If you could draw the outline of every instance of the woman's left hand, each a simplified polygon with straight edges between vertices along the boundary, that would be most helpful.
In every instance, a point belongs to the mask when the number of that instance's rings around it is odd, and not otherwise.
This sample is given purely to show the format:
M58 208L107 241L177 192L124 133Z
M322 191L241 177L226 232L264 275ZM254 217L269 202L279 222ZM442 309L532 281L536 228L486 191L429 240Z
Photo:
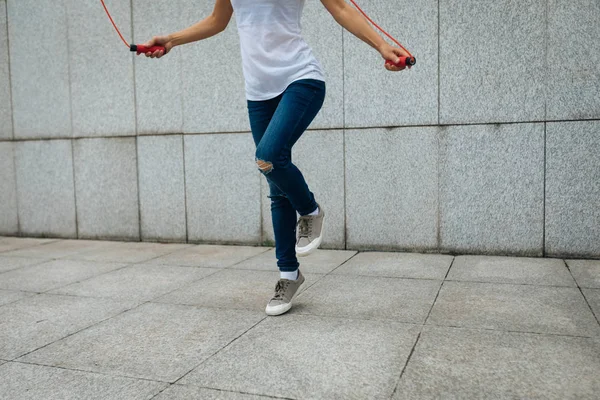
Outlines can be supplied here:
M386 43L385 43L380 50L380 53L384 59L396 63L400 60L398 57L408 57L410 56L407 52L400 48L394 47ZM397 66L386 63L385 68L390 71L400 71L406 68L405 67L401 68L397 67Z

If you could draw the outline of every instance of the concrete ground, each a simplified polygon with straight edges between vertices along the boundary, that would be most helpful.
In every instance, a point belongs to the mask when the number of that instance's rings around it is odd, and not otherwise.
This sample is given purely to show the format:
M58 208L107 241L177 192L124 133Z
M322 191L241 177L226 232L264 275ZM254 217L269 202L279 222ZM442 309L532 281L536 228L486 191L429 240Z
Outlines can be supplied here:
M353 251L320 251L300 261L306 281L289 314L269 318L263 311L279 277L272 248L17 238L0 238L0 399L8 399L346 399L599 399L600 387L600 261L382 253L357 253Z

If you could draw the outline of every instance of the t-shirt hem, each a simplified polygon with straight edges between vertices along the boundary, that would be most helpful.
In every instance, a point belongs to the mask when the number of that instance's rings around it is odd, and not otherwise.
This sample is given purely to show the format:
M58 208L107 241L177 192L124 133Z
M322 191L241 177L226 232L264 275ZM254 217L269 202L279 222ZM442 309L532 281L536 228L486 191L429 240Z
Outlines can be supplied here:
M304 79L312 79L319 80L325 82L325 78L319 71L314 71L307 74L302 75L296 78L294 78L287 82L282 90L273 93L263 94L259 96L255 96L250 94L246 91L246 99L249 101L264 101L272 99L282 94L286 90L288 86L297 81Z

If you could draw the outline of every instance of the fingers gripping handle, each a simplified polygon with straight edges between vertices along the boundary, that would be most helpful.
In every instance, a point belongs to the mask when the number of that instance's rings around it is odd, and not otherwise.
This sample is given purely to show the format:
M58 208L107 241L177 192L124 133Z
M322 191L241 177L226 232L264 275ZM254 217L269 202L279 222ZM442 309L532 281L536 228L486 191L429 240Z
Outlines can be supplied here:
M136 55L144 54L148 52L154 53L156 51L163 51L165 55L166 53L166 48L163 46L157 46L147 47L143 45L131 45L130 47L130 51L135 52L138 54Z
M416 64L416 59L413 57L408 57L402 56L404 57L399 57L399 61L398 63L394 63L390 60L386 60L385 64L390 65L397 66L395 67L401 68L410 67Z

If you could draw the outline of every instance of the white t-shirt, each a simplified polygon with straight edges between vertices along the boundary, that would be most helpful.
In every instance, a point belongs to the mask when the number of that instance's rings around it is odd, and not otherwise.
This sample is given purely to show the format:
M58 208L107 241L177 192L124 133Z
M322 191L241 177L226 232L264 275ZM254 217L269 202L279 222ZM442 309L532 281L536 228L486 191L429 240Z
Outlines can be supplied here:
M325 81L322 67L301 35L301 17L305 0L231 0L234 11L240 38L242 60L244 73L247 99L257 101L267 100L278 96L293 82L300 79L314 79Z

